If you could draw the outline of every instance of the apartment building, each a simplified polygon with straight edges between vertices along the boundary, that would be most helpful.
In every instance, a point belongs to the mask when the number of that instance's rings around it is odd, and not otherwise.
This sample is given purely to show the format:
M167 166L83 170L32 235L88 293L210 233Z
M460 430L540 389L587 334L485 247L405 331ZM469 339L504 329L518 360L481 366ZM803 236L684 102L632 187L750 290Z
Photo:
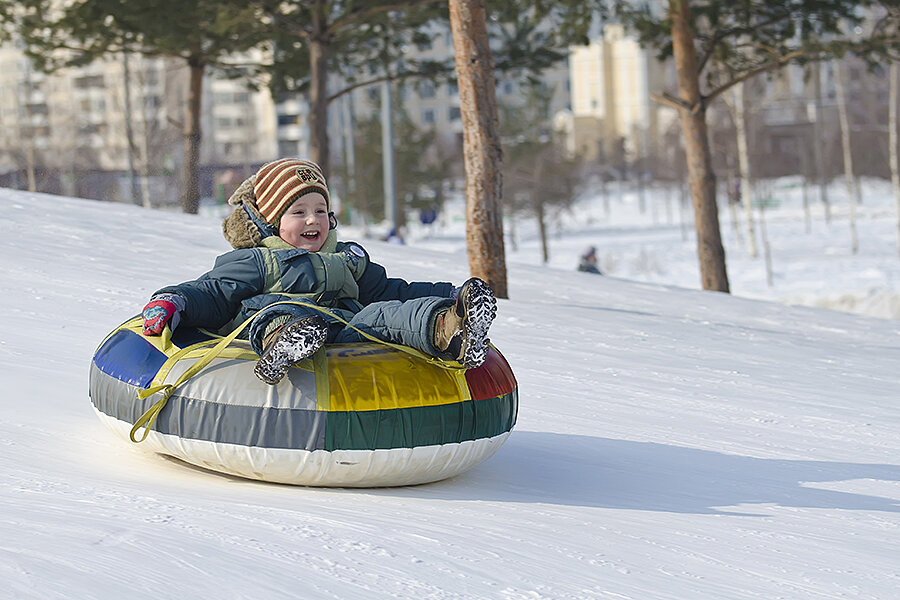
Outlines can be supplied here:
M49 108L47 102L46 79L43 74L35 71L30 63L14 45L0 45L0 177L8 178L16 176L17 166L33 160L36 153L47 147L49 140Z
M254 172L261 164L277 157L282 149L279 145L281 135L290 136L297 134L293 131L280 129L282 120L280 111L284 106L278 107L267 87L261 84L257 89L251 89L244 80L224 78L208 72L204 81L202 129L204 134L201 150L201 164L211 171L238 170L243 178ZM260 63L266 59L262 51L252 51L241 56L241 60L250 63Z
M187 98L187 67L171 59L120 56L50 75L35 72L19 50L8 43L0 49L0 125L0 177L4 183L23 186L30 160L40 173L56 172L56 182L45 182L40 188L80 195L134 201L135 193L128 184L129 173L136 172L144 189L141 197L151 196L156 203L173 202L183 155L181 130ZM650 89L667 76L665 69L614 25L590 46L572 49L570 59L543 72L543 82L554 92L546 118L568 125L571 150L592 161L609 155L618 143L631 158L651 151L674 111L651 102ZM274 101L265 86L251 91L242 81L219 78L210 73L204 81L201 160L201 196L223 196L260 164L277 156L309 154L308 105L302 94ZM421 130L434 128L447 151L458 154L463 139L458 90L454 84L409 80L395 85L393 100ZM329 107L329 127L333 164L347 161L347 143L353 138L355 123L379 110L381 98L378 84L355 90ZM424 58L453 61L453 43L449 30L436 28L429 48L408 48L408 52ZM513 107L524 101L524 92L514 75L499 78L496 91L499 104ZM333 78L331 92L341 89L342 82Z
M659 153L663 134L678 116L675 111L652 100L651 93L658 93L672 85L674 75L670 66L656 60L651 52L642 48L634 37L628 36L621 25L613 24L604 27L602 31L589 45L570 48L569 73L571 84L571 113L568 117L569 150L589 161L615 162L617 160L631 162Z
M69 68L49 75L36 71L15 43L0 45L0 184L23 188L33 185L39 190L102 199L133 202L141 198L153 205L177 203L177 178L183 159L183 126L187 104L189 72L181 60L119 55L78 68ZM251 92L243 82L208 75L204 81L201 129L201 194L211 197L223 181L239 178L278 154L275 106L267 89ZM131 182L139 181L140 191Z
M164 126L169 115L166 104L167 94L162 78L165 68L161 61L129 57L131 96L126 104L124 72L129 70L125 59L100 61L78 69L68 69L49 75L36 71L20 50L13 45L0 47L0 172L5 184L26 186L25 180L33 178L37 189L70 194L84 194L94 197L107 194L117 195L114 182L106 181L105 174L129 170L129 157L139 164L148 154L148 140ZM128 152L129 129L136 150Z
M843 174L843 160L836 78L839 70L844 83L854 170L859 175L888 177L888 110L889 98L887 65L873 70L861 60L848 57L841 61L786 67L768 77L755 78L745 91L747 110L745 117L750 145L750 159L755 173L762 177L774 177L791 174L803 174L815 181L820 175L827 180Z

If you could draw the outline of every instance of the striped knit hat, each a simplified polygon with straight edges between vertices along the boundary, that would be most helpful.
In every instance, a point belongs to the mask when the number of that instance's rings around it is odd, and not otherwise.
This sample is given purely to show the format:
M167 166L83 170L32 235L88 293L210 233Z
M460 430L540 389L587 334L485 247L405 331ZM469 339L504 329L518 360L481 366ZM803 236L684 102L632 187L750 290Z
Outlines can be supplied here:
M263 165L257 173L253 189L259 211L267 222L277 227L281 217L296 199L308 193L317 192L323 195L330 210L330 199L326 181L320 167L312 161L296 158L285 158Z

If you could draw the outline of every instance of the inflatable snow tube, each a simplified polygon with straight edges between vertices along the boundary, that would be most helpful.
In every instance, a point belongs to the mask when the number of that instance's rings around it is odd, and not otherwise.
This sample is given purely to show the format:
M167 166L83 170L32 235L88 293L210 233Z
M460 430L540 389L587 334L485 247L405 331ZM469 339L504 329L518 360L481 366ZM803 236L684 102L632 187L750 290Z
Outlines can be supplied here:
M331 345L291 368L284 380L274 387L264 384L252 374L256 357L245 340L230 341L208 364L172 390L140 446L212 470L253 479L310 486L372 487L420 484L458 475L493 455L508 437L517 417L517 383L506 359L492 346L483 365L475 369L444 369L435 363L382 344L370 343ZM178 329L172 339L142 336L140 318L132 319L113 331L96 350L90 370L90 400L103 424L130 441L137 422L153 408L159 394L140 399L140 392L159 380L174 381L198 362L216 338L192 329Z

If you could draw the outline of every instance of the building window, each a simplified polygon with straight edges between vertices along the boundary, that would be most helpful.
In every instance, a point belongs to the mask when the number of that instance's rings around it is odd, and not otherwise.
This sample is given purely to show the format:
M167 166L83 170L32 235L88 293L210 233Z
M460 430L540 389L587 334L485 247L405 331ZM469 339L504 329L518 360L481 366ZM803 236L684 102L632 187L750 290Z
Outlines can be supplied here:
M795 154L799 151L798 142L795 137L786 135L774 135L771 139L771 148L773 153L780 154Z
M299 154L299 145L296 141L284 140L280 140L278 144L279 152L279 156L294 156Z
M22 136L28 138L41 138L49 136L50 132L49 126L44 125L42 126L22 126L21 129Z
M424 81L419 84L419 94L421 98L433 98L435 95L435 86L433 82L429 81Z
M79 133L83 135L93 135L101 133L102 127L100 124L82 124L79 128Z
M38 115L49 115L49 109L48 105L44 104L29 104L27 107L29 114L33 116Z
M104 80L102 75L91 75L89 76L84 76L76 78L74 83L77 89L102 88L104 87Z
M422 119L424 123L429 124L435 124L435 113L433 109L425 109L423 112Z
M456 121L460 119L460 107L450 107L448 113L448 117L450 121Z
M298 115L283 114L278 116L278 126L284 126L296 124L298 121Z

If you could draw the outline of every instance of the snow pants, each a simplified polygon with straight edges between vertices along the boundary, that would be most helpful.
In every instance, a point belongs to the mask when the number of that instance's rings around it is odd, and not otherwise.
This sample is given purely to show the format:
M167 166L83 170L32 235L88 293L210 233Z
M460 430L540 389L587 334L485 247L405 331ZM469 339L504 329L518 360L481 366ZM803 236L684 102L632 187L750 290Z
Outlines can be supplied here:
M434 322L438 312L453 305L454 301L448 298L430 296L403 301L395 300L376 302L365 306L348 321L350 327L326 316L311 306L311 301L301 300L294 303L268 306L260 310L250 329L249 338L253 350L261 356L263 349L263 341L268 333L292 320L314 315L323 316L330 326L326 343L351 343L368 341L357 330L387 342L409 346L430 356L437 356L441 353L434 345L433 338Z

